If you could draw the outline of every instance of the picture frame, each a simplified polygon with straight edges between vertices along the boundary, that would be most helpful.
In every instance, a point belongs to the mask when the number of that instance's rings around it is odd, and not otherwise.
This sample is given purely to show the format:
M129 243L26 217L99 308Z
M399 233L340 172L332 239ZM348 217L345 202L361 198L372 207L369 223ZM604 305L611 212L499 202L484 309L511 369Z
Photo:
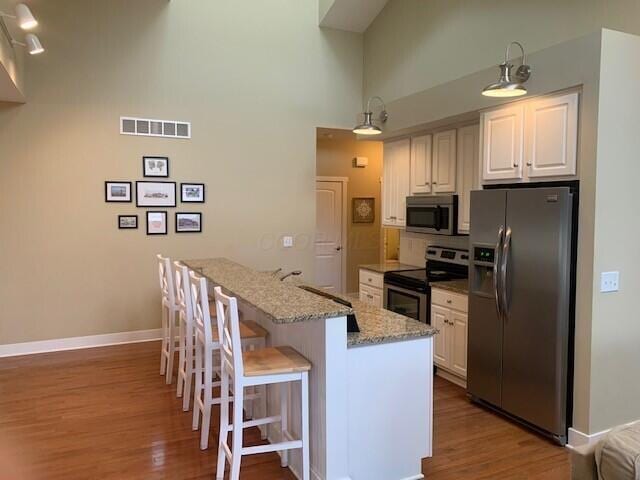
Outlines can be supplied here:
M181 183L180 186L181 199L179 200L183 203L205 203L205 184L201 183Z
M168 216L167 211L146 211L146 235L168 235L168 229L167 220Z
M105 202L112 203L127 203L132 202L132 182L110 181L105 181Z
M141 207L176 207L176 182L158 181L136 181L136 206Z
M357 223L369 224L375 222L375 198L371 197L360 197L352 199L352 223L356 224Z
M142 163L143 161L143 177L158 177L169 178L169 158L160 156L143 156Z
M118 229L138 229L138 215L118 215Z
M198 212L175 212L175 229L176 233L202 233L202 213Z

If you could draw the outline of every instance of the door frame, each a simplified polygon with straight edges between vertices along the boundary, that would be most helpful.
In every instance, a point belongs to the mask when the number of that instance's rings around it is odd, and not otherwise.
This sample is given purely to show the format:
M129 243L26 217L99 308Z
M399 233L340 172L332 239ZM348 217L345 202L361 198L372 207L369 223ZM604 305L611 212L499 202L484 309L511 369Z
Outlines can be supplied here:
M342 260L341 261L341 277L342 291L339 293L347 293L347 254L348 250L347 245L347 218L349 209L347 204L348 198L347 185L349 181L349 177L335 176L316 176L316 190L317 188L317 182L338 182L342 184L342 214L341 237L340 241L341 245Z

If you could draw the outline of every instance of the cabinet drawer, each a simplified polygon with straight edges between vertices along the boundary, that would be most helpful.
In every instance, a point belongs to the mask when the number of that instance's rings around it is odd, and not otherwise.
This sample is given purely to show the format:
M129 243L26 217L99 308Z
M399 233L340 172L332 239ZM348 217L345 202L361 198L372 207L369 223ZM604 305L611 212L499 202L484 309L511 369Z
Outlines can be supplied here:
M458 294L443 290L432 288L432 304L457 310L463 312L468 312L468 297L464 295Z
M381 289L383 288L383 274L364 269L360 269L359 279L359 283Z

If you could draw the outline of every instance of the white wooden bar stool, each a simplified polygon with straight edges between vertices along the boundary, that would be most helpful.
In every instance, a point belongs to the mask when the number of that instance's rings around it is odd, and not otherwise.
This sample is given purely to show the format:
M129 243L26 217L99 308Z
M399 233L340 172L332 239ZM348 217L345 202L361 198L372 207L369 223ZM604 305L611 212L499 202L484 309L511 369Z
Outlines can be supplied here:
M214 357L220 354L220 346L218 329L216 319L210 315L210 306L207 293L207 279L191 271L189 275L191 287L191 296L193 304L195 359L194 371L195 375L194 406L192 429L196 430L200 423L200 414L202 418L200 448L204 450L208 448L208 443L212 405L221 403L221 397L214 396L213 389L221 386L221 381L215 381L216 374L220 372L220 361L214 362ZM239 323L240 348L251 350L264 347L268 332L254 321L245 320ZM266 412L266 390L259 394L254 392L243 397L243 402L239 403L241 412L246 399L252 417L254 413L254 400L260 400L262 406L261 410Z
M176 320L179 307L176 301L176 292L174 286L174 281L172 273L170 259L162 256L158 254L159 277L162 297L162 340L161 355L160 374L166 376L166 383L171 385L173 377L173 364L176 348L176 334L178 333L176 325Z
M220 342L221 368L221 385L220 432L216 480L223 480L226 460L231 464L230 480L239 480L241 456L276 451L280 451L282 467L288 466L288 449L302 449L302 457L301 480L310 480L309 449L309 418L308 373L311 368L310 362L291 347L264 348L246 352L242 351L240 337L240 326L236 299L223 294L220 287L216 287L214 291L217 313L217 319ZM236 399L242 397L246 387L265 386L269 384L280 384L280 415L244 422L243 415L242 402L234 401L233 410L233 423L229 423L230 386ZM243 428L280 422L283 441L279 443L256 446L243 447ZM288 430L288 388L291 382L301 382L301 439L293 439ZM227 442L228 432L232 432L232 449Z

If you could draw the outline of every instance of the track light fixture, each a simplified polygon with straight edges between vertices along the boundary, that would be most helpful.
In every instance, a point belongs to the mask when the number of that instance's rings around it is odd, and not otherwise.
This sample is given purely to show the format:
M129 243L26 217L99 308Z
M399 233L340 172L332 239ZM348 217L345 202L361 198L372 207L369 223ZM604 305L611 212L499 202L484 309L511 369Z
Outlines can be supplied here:
M32 55L36 55L44 52L44 48L36 35L30 33L25 36L25 43L19 42L13 39L11 44L21 46L27 48L28 52Z
M28 6L22 3L15 6L15 15L12 15L0 12L0 28L10 43L14 45L25 47L31 55L36 55L45 51L38 37L32 33L27 33L23 43L13 38L4 21L4 18L8 18L15 19L22 30L30 30L36 27L38 23Z
M15 10L15 15L8 14L0 12L0 17L10 18L16 20L21 29L26 30L30 30L36 27L38 23L28 6L22 3L16 5Z

